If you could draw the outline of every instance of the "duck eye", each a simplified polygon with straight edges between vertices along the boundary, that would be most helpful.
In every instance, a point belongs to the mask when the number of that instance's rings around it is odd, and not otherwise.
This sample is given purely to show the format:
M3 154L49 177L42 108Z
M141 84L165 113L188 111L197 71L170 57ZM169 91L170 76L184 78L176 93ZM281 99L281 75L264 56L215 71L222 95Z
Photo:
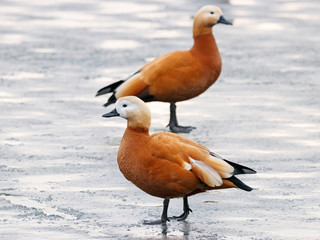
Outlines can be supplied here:
M127 106L127 104L123 104L122 107L126 108Z
M213 10L212 12L211 10L210 14L214 14Z

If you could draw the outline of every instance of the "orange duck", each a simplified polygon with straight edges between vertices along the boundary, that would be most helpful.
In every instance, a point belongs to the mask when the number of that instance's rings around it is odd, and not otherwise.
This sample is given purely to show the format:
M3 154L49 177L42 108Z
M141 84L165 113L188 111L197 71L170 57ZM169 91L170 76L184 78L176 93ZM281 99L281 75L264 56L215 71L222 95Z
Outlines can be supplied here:
M151 122L151 114L149 109L145 103L140 99L134 96L123 97L118 99L115 105L115 109L109 113L103 115L103 117L113 117L118 116L127 119L127 126L120 145L118 153L118 164L121 171L125 177L143 191L153 196L163 198L163 212L160 220L152 222L144 222L147 224L155 224L164 223L169 220L167 213L170 198L183 198L183 214L175 218L178 220L184 220L188 217L190 210L188 203L188 197L192 195L210 190L229 188L239 188L246 191L253 190L234 176L238 174L252 174L257 172L249 168L229 161L212 152L204 146L197 143L187 138L174 133L166 132L160 132L149 135L149 129Z
M114 103L121 97L133 95L138 97L146 102L155 101L170 102L170 120L168 126L172 132L189 132L195 127L185 126L187 127L179 126L176 117L176 102L187 100L195 97L199 95L209 88L219 77L221 70L221 57L212 32L212 27L219 23L232 24L224 18L221 9L215 6L208 5L201 8L194 17L193 32L194 43L192 48L187 51L178 51L172 52L157 58L143 67L125 80L121 80L105 87L101 89L97 92L96 96L102 95L108 93L113 93L104 106Z

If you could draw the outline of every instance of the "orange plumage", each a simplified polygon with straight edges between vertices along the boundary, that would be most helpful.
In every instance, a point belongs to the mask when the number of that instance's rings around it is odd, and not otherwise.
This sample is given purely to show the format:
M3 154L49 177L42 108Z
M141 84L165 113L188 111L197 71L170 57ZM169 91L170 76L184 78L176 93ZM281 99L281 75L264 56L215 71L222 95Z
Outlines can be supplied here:
M136 73L137 75L125 81L123 80L112 84L99 90L97 96L107 93L114 92L105 105L106 106L113 103L118 99L125 96L137 96L146 102L151 101L161 101L171 103L170 121L169 123L170 129L174 132L187 132L191 131L192 127L182 127L178 125L175 110L175 103L193 98L199 95L209 88L219 77L221 70L221 57L214 37L212 33L212 27L218 23L231 24L223 18L222 12L217 6L208 6L202 7L194 17L193 32L194 43L192 48L187 51L176 51L159 57L147 64L140 70Z
M251 169L231 162L222 158L218 155L211 152L204 146L193 141L187 138L173 133L165 132L159 132L149 136L149 129L151 122L151 116L150 111L144 102L136 97L130 96L121 98L116 103L116 109L109 113L102 116L105 117L119 116L128 120L127 124L127 128L122 139L118 154L118 164L121 171L126 178L142 190L151 195L165 199L164 204L164 212L161 220L152 223L164 222L168 220L166 211L169 203L169 199L173 198L184 197L184 214L180 216L180 220L186 219L190 211L186 197L209 190L233 187L240 188L247 191L253 190L238 179L233 175L240 174L256 173Z

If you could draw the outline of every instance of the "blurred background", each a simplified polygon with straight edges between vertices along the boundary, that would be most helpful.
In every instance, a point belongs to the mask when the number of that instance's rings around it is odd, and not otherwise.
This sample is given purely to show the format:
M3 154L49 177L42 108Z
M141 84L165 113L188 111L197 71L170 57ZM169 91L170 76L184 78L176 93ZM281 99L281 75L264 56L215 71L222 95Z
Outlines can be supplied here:
M212 1L178 0L174 1L162 0L109 1L98 0L0 0L0 235L1 239L319 239L320 205L320 126L319 67L320 31L320 3L315 0L274 0L270 1L248 0ZM199 97L177 104L179 123L198 127L186 136L204 145L228 159L256 169L258 174L240 178L256 190L249 193L234 189L204 193L190 198L190 206L193 211L186 222L171 222L164 226L143 226L142 219L157 219L161 213L163 201L143 193L124 178L118 169L116 160L117 152L126 124L124 119L102 119L101 115L114 107L102 108L108 97L94 98L97 89L129 75L154 58L172 51L189 49L192 45L192 16L205 4L217 5L223 10L225 18L233 22L233 26L218 25L212 28L222 56L223 68L219 80L207 91ZM169 103L149 103L153 115L151 132L168 131ZM168 215L181 214L182 200L172 200Z

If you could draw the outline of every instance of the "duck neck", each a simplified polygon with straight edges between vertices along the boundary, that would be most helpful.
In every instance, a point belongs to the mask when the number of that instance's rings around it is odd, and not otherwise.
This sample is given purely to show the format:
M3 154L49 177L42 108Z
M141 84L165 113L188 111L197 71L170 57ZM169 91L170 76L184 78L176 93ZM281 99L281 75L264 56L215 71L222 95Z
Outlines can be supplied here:
M190 51L195 53L199 53L205 56L216 55L220 55L219 52L215 39L212 33L212 32L209 33L195 36L194 38L194 42L193 46Z
M149 139L150 135L149 134L149 129L135 128L128 126L126 129L124 134L122 140L121 146L124 147L136 147L138 148L143 145L146 140Z
M151 117L150 112L146 112L143 116L144 117L139 117L133 116L135 117L129 117L127 120L127 127L132 130L134 130L138 132L149 132L149 129L151 125Z
M128 122L127 127L127 131L132 132L133 132L141 133L149 135L149 127L147 127L143 125L133 125L129 123L131 122Z

